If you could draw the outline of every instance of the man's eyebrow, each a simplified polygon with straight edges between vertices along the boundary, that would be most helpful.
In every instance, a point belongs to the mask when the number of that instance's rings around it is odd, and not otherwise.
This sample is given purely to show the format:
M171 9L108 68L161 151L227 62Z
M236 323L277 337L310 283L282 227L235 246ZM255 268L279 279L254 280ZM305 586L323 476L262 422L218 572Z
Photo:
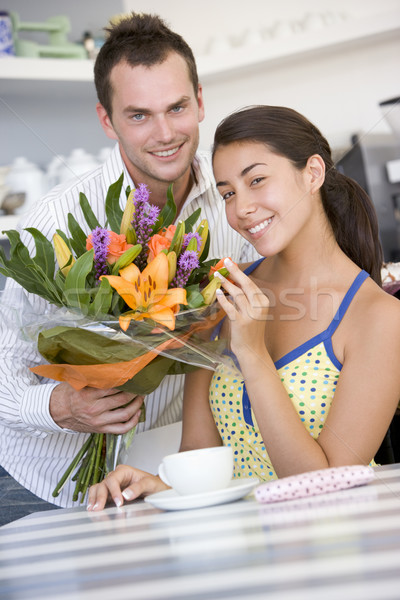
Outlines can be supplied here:
M128 105L124 110L124 113L131 113L146 114L146 115L151 113L152 111L147 108L136 107L132 105ZM187 103L190 99L190 97L188 96L182 96L182 97L178 99L169 105L167 106L166 110L168 111L174 108L179 105Z
M254 163L245 168L241 171L240 176L243 177L248 173L254 168L261 165L263 166L267 166L266 163ZM227 181L219 181L221 182L216 182L216 186L219 187L221 187L229 184L228 183Z

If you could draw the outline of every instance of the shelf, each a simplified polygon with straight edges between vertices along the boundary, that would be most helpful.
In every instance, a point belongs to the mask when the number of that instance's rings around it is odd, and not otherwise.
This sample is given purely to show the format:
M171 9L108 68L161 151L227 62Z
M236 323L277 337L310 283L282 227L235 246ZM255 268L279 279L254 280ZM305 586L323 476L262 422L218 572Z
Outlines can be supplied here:
M232 47L225 52L198 56L197 61L199 75L202 82L211 81L224 74L233 74L292 59L296 59L307 54L323 51L332 51L339 48L345 49L357 43L378 41L396 36L400 29L400 10L361 19L349 18L339 23L320 27L307 32L297 32L285 37L273 38L257 45ZM0 80L58 82L93 82L93 61L89 60L46 58L17 58L0 59Z
M322 26L311 31L304 31L291 34L284 37L270 39L262 44L232 48L227 52L206 56L198 56L197 63L200 77L202 81L206 79L210 81L222 75L235 74L246 72L282 62L302 58L308 54L316 54L322 52L332 52L339 49L344 50L362 43L371 43L391 39L398 39L400 28L400 10L392 13L388 13L358 20L349 18L335 25Z
M89 60L46 58L33 58L12 57L0 59L0 79L18 80L29 81L54 81L93 82L93 61Z

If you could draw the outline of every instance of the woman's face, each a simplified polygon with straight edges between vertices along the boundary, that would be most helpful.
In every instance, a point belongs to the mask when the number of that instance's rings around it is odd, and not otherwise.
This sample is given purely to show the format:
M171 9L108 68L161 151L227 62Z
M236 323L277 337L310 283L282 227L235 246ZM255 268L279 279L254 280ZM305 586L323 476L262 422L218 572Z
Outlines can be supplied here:
M288 159L276 154L262 143L243 141L219 147L214 155L213 168L218 189L225 203L227 219L231 227L251 243L262 256L271 256L283 250L304 231L308 231L313 218L310 177L307 167L301 171L295 168Z

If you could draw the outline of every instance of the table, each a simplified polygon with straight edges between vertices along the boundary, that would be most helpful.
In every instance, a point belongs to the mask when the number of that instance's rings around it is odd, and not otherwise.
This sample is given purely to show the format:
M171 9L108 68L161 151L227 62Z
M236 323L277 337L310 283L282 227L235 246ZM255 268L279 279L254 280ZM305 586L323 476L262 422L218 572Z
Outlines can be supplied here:
M233 503L187 511L163 512L142 501L96 513L87 513L85 509L67 509L39 513L0 528L0 598L19 600L104 600L170 599L197 600L203 599L334 600L400 599L400 464L376 468L376 479L366 486L299 500L261 506L251 497Z

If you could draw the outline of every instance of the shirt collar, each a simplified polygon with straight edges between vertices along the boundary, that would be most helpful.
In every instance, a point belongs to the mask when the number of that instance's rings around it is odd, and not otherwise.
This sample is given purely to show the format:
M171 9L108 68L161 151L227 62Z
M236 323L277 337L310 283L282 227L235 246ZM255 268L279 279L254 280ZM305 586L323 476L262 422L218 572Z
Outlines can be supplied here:
M107 192L109 186L117 180L122 172L124 173L123 192L129 185L132 190L135 185L122 158L118 142L109 154L109 156L103 165L102 169L105 191ZM188 206L193 200L206 193L208 189L212 186L212 176L207 176L206 171L210 168L201 152L197 152L192 163L193 184L188 196L185 201L183 206ZM125 199L125 192L122 197Z

